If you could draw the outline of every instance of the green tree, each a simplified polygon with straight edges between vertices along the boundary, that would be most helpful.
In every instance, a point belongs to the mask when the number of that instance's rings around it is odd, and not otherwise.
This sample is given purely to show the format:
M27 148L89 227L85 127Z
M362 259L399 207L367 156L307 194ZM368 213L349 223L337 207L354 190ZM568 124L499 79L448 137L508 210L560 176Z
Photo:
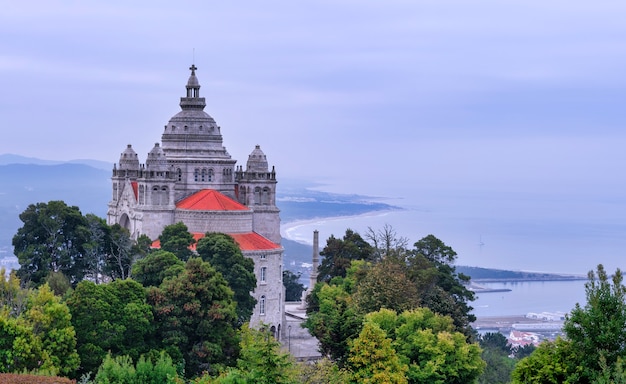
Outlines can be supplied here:
M189 247L196 243L192 234L188 232L188 228L182 221L174 224L166 226L159 237L160 245L161 249L167 251L171 252L178 256L181 260L186 261L194 254Z
M55 295L63 297L67 292L71 290L71 285L67 277L63 273L59 272L50 272L47 277L45 283L51 288Z
M353 297L354 302L359 311L364 314L377 311L382 308L392 309L399 312L416 308L420 305L420 296L416 285L407 278L405 266L397 262L397 259L389 257L367 269L366 274L356 282Z
M484 349L491 349L496 350L501 353L507 356L511 354L513 349L512 345L508 341L508 340L502 333L498 332L487 332L478 338L479 345Z
M357 337L361 329L363 317L354 305L350 294L343 285L331 285L319 282L311 295L315 295L320 310L308 314L307 319L304 324L311 334L319 340L319 349L323 356L327 356L338 362L341 367L347 359L349 348L349 341Z
M429 308L420 308L410 311L406 311L398 315L393 311L385 309L368 314L365 321L374 323L384 330L392 342L393 347L401 358L409 367L407 374L408 383L448 383L455 384L472 383L479 377L485 367L485 363L481 358L481 350L477 343L468 343L463 334L455 331L451 318L433 313Z
M437 313L450 316L458 330L462 331L469 338L473 333L470 325L476 318L471 312L473 308L468 304L475 299L474 293L466 288L471 277L456 272L454 264L457 255L455 251L433 235L428 235L415 243L406 261L409 269L408 275L420 289L422 306L427 307Z
M621 365L626 353L626 288L623 284L623 276L619 268L611 278L600 263L597 268L597 272L590 271L585 286L587 303L583 306L578 303L566 318L563 329L566 339L558 339L552 343L543 343L537 347L531 355L523 359L517 364L513 373L513 383L540 382L553 383L578 383L605 382L620 376Z
M349 373L346 369L341 369L333 362L327 358L323 358L313 363L305 362L297 364L298 379L298 383L305 384L343 384L349 382Z
M535 383L549 383L553 384L570 383L588 383L591 381L581 381L581 373L585 368L577 364L576 352L571 342L558 337L554 342L548 341L541 343L531 355L519 361L516 365L512 373L512 383L516 384Z
M482 358L486 363L485 369L478 380L478 384L506 384L511 382L511 374L514 368L516 361L508 356L514 351L512 347L504 335L498 332L493 333L488 332L478 338L482 350Z
M146 293L140 284L132 280L116 280L110 283L98 285L88 281L81 282L67 299L67 304L70 309L77 339L77 349L81 359L81 373L95 372L109 350L114 356L127 355L135 359L152 348L154 339L154 329L152 309L146 300Z
M42 361L43 355L40 341L33 333L32 327L19 319L7 316L3 313L0 317L0 373L31 371L37 369Z
M348 361L352 374L351 383L401 383L408 383L405 374L408 369L407 365L401 361L392 346L392 341L386 337L386 333L375 323L368 322L364 326L358 337L350 343L350 353Z
M626 288L623 284L623 276L619 268L610 279L601 263L597 268L597 274L590 270L588 276L588 281L585 285L587 303L582 307L577 303L575 307L566 318L563 329L565 334L580 358L579 364L585 367L584 378L591 381L601 369L600 365L601 357L609 368L617 363L618 358L626 358Z
M279 342L274 338L266 327L262 327L258 330L249 328L248 324L245 324L239 332L241 337L240 347L241 351L240 357L237 361L237 368L228 370L212 383L230 383L234 382L262 384L297 383L296 378L295 364L290 355L282 350Z
M2 297L3 301L0 305L0 372L19 372L26 371L68 375L73 373L79 364L74 330L70 322L70 315L67 306L61 302L59 297L55 296L46 283L35 290L28 290L19 288L19 281L14 275L8 281L2 279L4 284L0 284L5 293L11 293Z
M256 299L249 293L255 290L257 282L254 272L254 261L244 256L233 238L225 234L219 233L208 233L197 243L197 251L199 256L205 261L209 262L217 271L221 273L234 293L234 298L237 304L237 313L239 325L249 321L256 304Z
M318 270L318 282L328 282L334 277L345 277L347 269L349 268L353 260L371 260L373 257L373 247L357 233L348 228L342 239L338 239L331 235L326 245L320 254L323 258Z
M537 347L533 344L526 344L528 345L513 347L512 352L515 358L519 360L528 356L533 353L536 348Z
M76 338L75 331L71 323L71 316L67 305L61 302L59 297L55 296L46 283L29 295L27 309L23 314L23 318L32 328L34 337L39 339L43 355L45 356L45 362L39 367L64 376L72 375L79 365L79 356L76 350Z
M511 375L516 363L516 360L504 355L496 350L489 348L483 350L481 355L486 364L485 369L477 381L478 384L507 384L511 382Z
M285 288L285 301L300 301L302 296L302 292L304 292L305 288L303 284L299 282L300 276L301 278L301 273L299 272L296 274L288 270L283 270L283 284Z
M21 288L20 281L13 270L6 278L6 271L3 266L0 270L0 314L9 317L18 317L26 308L27 302L28 290Z
M126 279L130 277L130 273L134 260L133 247L134 243L128 230L118 224L115 224L110 227L106 241L107 245L107 252L105 272L113 279Z
M142 355L134 366L133 359L126 355L113 357L109 352L98 370L94 380L94 384L173 384L181 382L179 378L171 358L166 353L161 352L154 361Z
M152 286L157 287L167 278L175 276L183 271L185 263L179 259L176 255L170 252L162 250L158 250L149 254L135 263L132 268L132 273L133 279L141 283L144 287L148 287Z
M51 201L47 203L30 204L19 216L24 224L17 232L12 241L14 251L20 264L20 268L17 273L21 280L25 283L36 287L44 283L46 278L50 272L61 272L65 274L73 285L82 280L86 271L84 246L89 240L89 233L88 224L78 207L68 206L62 201Z
M191 376L197 375L204 371L215 373L220 366L233 365L238 352L238 340L235 330L237 322L236 304L233 299L233 293L223 276L208 263L198 258L192 258L187 261L184 271L178 275L164 280L160 287L149 289L149 301L153 306L158 327L158 338L171 347L172 353L176 350L185 357L186 375Z
M88 239L83 246L85 250L85 274L96 282L96 284L100 283L101 278L104 273L104 269L107 257L107 241L110 231L110 227L107 225L105 220L93 214L87 214L85 217L89 233Z

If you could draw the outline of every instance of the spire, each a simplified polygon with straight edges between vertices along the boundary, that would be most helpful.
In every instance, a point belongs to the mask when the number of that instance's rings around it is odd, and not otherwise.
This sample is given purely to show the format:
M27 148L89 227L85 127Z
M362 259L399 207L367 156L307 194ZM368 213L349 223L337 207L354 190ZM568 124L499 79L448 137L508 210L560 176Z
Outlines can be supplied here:
M191 70L191 74L188 80L186 87L186 97L181 98L180 106L183 110L194 109L198 109L203 110L206 105L205 98L201 98L199 94L200 86L199 82L196 76L195 72L198 68L193 63L189 70Z

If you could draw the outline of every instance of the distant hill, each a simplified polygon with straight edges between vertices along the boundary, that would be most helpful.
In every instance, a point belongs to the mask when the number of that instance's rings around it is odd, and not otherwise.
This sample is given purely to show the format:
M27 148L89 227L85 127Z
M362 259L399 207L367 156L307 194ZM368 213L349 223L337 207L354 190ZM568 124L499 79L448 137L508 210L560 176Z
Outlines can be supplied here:
M16 164L0 165L0 221L0 250L6 250L11 247L11 241L13 236L22 224L18 216L31 204L56 200L63 200L69 205L78 206L83 214L92 213L105 218L108 202L111 196L110 187L110 172L81 164L68 164L54 165Z
M0 237L0 255L7 253L12 254L11 241L13 236L22 224L18 216L30 204L55 200L63 200L69 205L78 206L83 214L90 213L105 217L108 203L111 197L111 174L112 164L90 160L76 160L72 162L61 162L44 160L9 154L0 155ZM277 197L277 204L281 210L281 219L283 223L291 221L323 217L347 215L356 215L377 210L400 209L380 202L375 202L376 198L356 195L341 195L322 192L311 189L312 183L290 180L280 180L280 186ZM313 249L309 246L285 240L285 265L299 265L303 262L310 262Z
M503 281L545 281L568 280L586 280L587 276L577 275L571 275L547 273L522 271L513 271L475 267L465 266L456 266L456 271L471 277L472 281L476 282Z
M19 164L48 165L73 164L80 164L87 165L94 168L109 171L111 171L113 167L113 163L89 159L78 159L66 161L62 161L46 160L18 155L12 154L0 154L0 165Z

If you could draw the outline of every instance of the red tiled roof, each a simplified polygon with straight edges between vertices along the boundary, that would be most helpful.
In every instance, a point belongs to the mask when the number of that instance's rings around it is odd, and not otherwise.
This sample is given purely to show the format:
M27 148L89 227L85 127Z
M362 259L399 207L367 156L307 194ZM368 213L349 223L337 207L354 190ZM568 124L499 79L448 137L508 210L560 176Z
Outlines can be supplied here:
M250 233L229 234L235 241L239 245L240 249L244 251L251 250L268 250L277 249L281 246L277 244L254 232L248 232Z
M209 189L204 189L187 197L176 204L177 209L193 210L214 211L247 210L249 209L247 207L232 199L215 190Z
M246 232L248 233L227 234L234 239L242 251L252 251L271 250L280 248L280 245L277 244L254 232ZM196 243L206 235L202 233L196 233L192 233L195 243L189 247L192 250L196 250ZM161 247L159 238L152 243L151 248L159 249Z

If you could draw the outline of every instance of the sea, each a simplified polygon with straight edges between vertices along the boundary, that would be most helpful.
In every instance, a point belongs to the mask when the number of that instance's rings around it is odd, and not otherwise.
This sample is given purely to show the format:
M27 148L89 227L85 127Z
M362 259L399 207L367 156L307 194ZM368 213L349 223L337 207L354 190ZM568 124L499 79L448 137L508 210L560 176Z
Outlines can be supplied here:
M480 283L482 287L493 289L506 289L511 291L477 293L476 300L470 304L475 309L471 312L478 317L526 315L530 313L556 312L569 313L578 304L583 307L586 305L585 286L586 280L573 280L571 281L534 281L514 282Z
M386 225L391 226L398 236L406 237L411 244L432 233L457 252L456 265L473 266L509 270L554 273L580 276L582 280L568 281L510 282L483 284L488 288L511 289L507 292L481 293L472 305L477 316L525 315L530 312L570 312L577 303L585 304L585 285L587 273L602 263L609 274L626 266L626 199L616 198L596 199L579 195L565 196L519 193L476 192L413 190L380 192L372 198L400 208L393 210L373 212L356 216L330 217L284 223L281 227L282 237L312 245L313 230L319 230L321 248L329 236L342 237L347 227L362 234L371 229L378 232ZM331 193L343 191L330 188Z

